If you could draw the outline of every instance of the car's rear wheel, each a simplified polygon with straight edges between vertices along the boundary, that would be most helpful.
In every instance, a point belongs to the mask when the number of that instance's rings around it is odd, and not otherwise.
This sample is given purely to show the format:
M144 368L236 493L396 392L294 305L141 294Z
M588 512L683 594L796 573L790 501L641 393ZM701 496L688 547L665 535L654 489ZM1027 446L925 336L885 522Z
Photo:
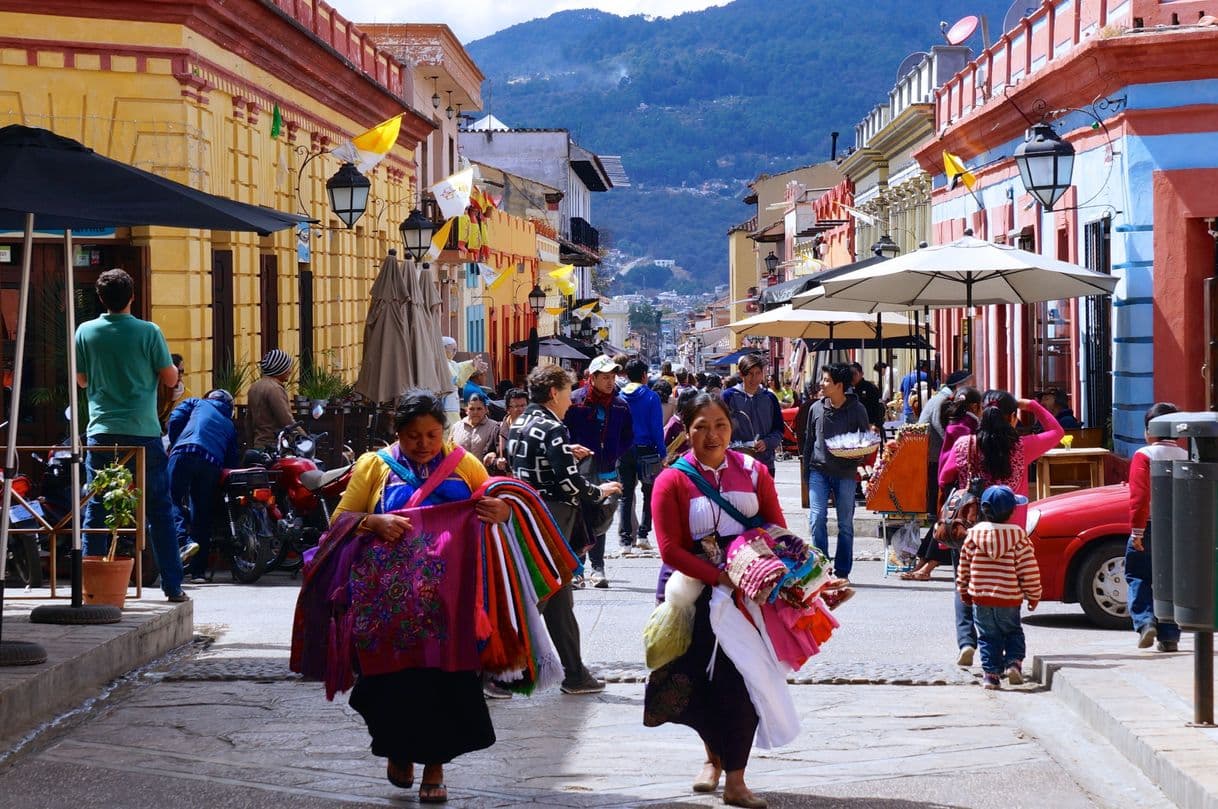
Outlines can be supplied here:
M1128 609L1128 585L1125 574L1125 542L1119 538L1098 543L1088 554L1079 568L1076 588L1079 602L1089 619L1099 627L1107 629L1129 629L1131 625Z

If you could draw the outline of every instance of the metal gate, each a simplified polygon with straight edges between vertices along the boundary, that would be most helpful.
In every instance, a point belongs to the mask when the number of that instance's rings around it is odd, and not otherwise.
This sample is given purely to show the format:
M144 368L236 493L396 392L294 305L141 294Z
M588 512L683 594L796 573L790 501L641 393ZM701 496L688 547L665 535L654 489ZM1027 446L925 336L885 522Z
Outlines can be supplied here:
M1084 327L1082 345L1083 376L1085 383L1084 411L1081 415L1084 424L1094 427L1104 427L1105 444L1111 435L1111 417L1113 396L1111 319L1112 315L1111 296L1092 296L1084 299ZM1111 220L1106 217L1084 225L1084 253L1086 266L1094 271L1112 274L1110 244Z

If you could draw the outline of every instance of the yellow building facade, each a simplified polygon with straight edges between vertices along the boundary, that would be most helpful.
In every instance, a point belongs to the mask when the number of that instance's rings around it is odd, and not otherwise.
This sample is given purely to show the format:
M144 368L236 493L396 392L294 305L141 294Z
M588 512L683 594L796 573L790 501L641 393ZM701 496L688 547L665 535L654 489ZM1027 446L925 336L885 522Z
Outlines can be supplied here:
M173 351L184 354L187 387L198 394L212 386L212 372L230 357L238 363L255 361L270 347L312 357L354 381L359 366L369 290L386 251L400 240L396 226L408 215L416 175L414 147L433 127L406 103L413 90L410 71L320 0L266 5L255 0L100 3L7 3L0 20L0 123L43 127L80 141L97 152L204 191L284 211L301 211L318 220L305 234L287 231L263 238L253 234L144 227L79 235L78 299L102 270L121 265L137 278L136 314L160 324ZM350 230L331 211L324 186L341 162L327 152L379 122L405 112L398 144L372 172L369 209ZM35 246L35 297L63 263L58 240L50 233ZM0 265L0 288L12 290L18 261ZM43 324L44 360L53 353L50 324ZM37 345L39 324L30 338Z

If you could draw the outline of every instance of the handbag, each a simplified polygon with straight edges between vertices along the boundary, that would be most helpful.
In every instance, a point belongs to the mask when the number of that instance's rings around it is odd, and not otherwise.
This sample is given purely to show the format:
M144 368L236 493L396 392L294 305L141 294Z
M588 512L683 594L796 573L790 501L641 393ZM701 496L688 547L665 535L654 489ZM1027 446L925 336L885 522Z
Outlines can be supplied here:
M968 530L979 521L981 496L985 488L984 479L977 474L968 475L968 485L958 488L949 495L941 508L933 530L933 539L951 550L959 550L962 546ZM977 464L976 437L970 438L969 452L966 462L965 473L980 473L979 464Z
M663 464L659 454L649 447L635 449L636 455L637 475L640 482L645 486L653 484L663 469Z
M582 504L581 508L586 516L591 540L608 532L614 518L620 498L619 494L612 494L605 497L595 504ZM592 482L599 480L599 476L595 474L594 461L595 456L589 456L579 462L579 473Z

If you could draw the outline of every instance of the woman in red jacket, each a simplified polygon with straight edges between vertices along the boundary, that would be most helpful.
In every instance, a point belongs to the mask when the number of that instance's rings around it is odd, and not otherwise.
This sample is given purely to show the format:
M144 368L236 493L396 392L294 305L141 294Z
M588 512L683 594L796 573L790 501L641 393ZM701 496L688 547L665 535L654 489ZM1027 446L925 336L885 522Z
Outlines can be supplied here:
M669 467L658 476L652 494L653 523L662 560L669 571L679 571L706 584L696 603L692 640L687 653L653 672L646 687L644 724L653 727L670 721L692 727L704 741L708 758L692 789L698 792L713 792L725 772L724 802L731 806L766 807L766 803L745 785L744 772L759 721L741 674L725 653L717 654L712 676L706 673L717 644L708 613L712 586L735 587L720 565L729 544L746 528L700 490L684 471ZM683 456L721 496L746 519L759 515L767 524L786 525L772 477L763 464L750 457L727 449L733 429L729 411L721 398L703 393L683 402L680 413L692 449Z

